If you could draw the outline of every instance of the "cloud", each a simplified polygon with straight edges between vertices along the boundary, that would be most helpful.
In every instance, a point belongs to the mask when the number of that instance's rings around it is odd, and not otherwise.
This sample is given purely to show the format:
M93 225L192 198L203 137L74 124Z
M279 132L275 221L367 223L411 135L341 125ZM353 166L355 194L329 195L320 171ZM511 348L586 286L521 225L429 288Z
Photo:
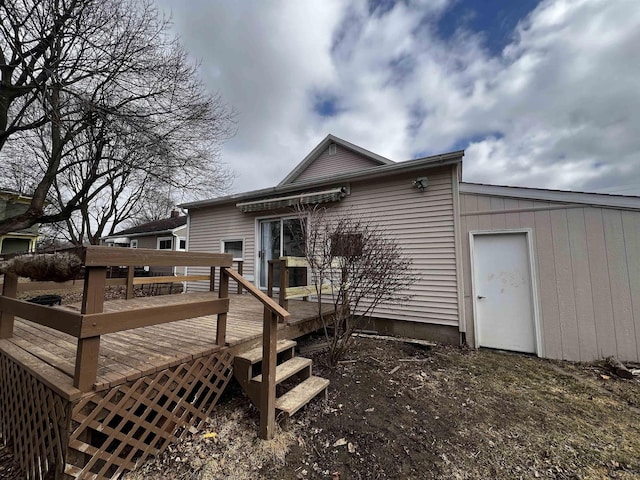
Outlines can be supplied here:
M623 184L623 193L640 193L640 95L636 94L640 68L637 47L640 43L640 11L633 2L602 0L546 0L527 14L521 7L519 23L509 12L497 12L510 22L501 21L497 33L472 29L483 21L469 17L458 25L451 25L452 12L470 10L464 1L304 1L243 2L192 0L188 3L164 0L159 4L174 11L175 29L194 58L200 59L205 82L239 110L239 133L223 149L223 157L238 174L235 191L270 186L278 182L329 132L397 161L465 147L464 180L552 188L611 190ZM442 31L444 17L449 24L446 36Z

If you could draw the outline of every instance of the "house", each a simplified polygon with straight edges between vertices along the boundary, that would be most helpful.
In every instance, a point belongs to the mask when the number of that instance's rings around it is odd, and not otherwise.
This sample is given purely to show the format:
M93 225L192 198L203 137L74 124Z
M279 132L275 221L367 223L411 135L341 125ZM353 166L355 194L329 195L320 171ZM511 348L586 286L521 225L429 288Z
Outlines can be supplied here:
M182 251L186 251L187 216L181 216L179 210L173 210L169 218L162 219L153 221L129 228L101 238L101 243L106 246L130 248L139 248L165 250ZM182 273L168 267L151 267L152 273L161 274L167 274Z
M262 289L266 288L268 261L283 255L300 255L294 232L301 229L301 220L291 207L299 204L322 205L336 211L365 216L399 243L405 254L411 257L419 279L410 289L411 299L400 306L381 305L375 312L371 327L383 333L530 353L549 358L588 361L614 355L623 360L640 360L640 197L634 197L473 184L461 181L463 150L397 163L329 134L275 187L185 204L189 212L188 242L190 251L231 252L244 262L244 275ZM206 288L191 285L190 289Z
M36 242L38 238L38 224L23 230L0 235L0 254L6 254L22 252L31 252L35 250ZM0 188L0 219L12 217L25 212L30 204L31 198L21 194L15 190Z

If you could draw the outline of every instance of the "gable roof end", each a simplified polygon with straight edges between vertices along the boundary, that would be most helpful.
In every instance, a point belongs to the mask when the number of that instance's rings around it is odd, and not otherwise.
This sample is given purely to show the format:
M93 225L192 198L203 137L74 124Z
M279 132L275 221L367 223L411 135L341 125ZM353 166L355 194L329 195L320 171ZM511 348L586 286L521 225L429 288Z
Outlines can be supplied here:
M310 165L327 149L330 144L334 144L339 145L346 149L359 154L371 161L376 166L393 164L394 162L388 159L333 135L329 134L277 185L280 186L294 182L305 170Z

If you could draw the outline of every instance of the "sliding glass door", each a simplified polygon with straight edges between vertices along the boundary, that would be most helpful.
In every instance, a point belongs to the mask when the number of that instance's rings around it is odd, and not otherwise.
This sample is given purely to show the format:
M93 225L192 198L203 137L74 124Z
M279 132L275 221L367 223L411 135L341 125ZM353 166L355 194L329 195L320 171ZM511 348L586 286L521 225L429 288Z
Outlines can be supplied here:
M304 229L304 220L297 218L281 218L277 219L260 220L259 225L259 257L258 261L259 269L259 287L267 289L268 264L269 260L277 259L283 256L304 256L305 252ZM306 268L291 268L290 273L290 286L306 285ZM279 265L275 265L274 274L274 286L279 287L280 275Z

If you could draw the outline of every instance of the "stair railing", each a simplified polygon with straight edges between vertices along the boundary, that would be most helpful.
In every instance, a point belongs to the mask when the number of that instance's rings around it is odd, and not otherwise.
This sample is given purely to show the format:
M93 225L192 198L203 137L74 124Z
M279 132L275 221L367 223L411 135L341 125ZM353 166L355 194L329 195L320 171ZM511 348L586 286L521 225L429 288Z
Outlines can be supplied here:
M272 439L275 432L275 412L276 390L277 335L278 319L285 321L290 317L289 312L234 270L230 268L221 268L221 288L228 288L229 277L234 280L262 303L264 307L263 316L263 346L262 369L262 379L260 397L260 429L259 434L262 439Z

